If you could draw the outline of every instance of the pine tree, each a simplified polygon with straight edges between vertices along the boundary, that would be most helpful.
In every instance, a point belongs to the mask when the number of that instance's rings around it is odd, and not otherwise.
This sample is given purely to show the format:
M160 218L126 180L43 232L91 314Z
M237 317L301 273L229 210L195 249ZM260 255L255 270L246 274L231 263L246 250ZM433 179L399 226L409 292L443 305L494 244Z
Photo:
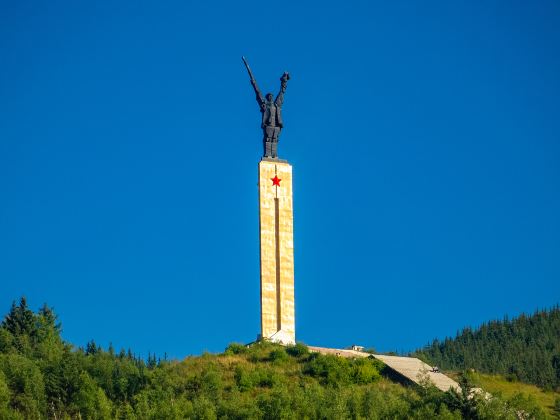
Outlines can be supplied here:
M37 331L37 327L34 313L28 308L26 299L23 295L20 300L20 304L16 305L13 301L10 311L6 316L2 324L2 326L15 336L28 335L31 337L35 336Z
M51 329L57 333L61 333L61 325L58 321L58 318L53 309L49 307L45 302L39 310L38 314L40 318L43 325Z
M94 355L98 352L98 348L94 340L92 338L86 345L85 355Z
M547 389L560 387L560 308L556 306L549 310L538 310L531 317L523 314L516 318L510 319L505 317L501 320L490 321L475 329L466 327L453 338L446 338L443 342L436 340L422 350L417 351L414 355L425 359L445 369L463 370L473 368L484 372L501 374L509 378L534 384Z

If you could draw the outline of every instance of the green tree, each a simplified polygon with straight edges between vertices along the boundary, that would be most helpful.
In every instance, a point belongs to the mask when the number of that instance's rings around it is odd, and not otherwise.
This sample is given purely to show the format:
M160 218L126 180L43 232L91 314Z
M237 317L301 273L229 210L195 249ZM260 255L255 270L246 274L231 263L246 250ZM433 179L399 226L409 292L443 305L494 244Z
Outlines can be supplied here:
M197 398L193 402L193 419L198 420L216 420L217 418L216 409L214 405L208 398L202 396Z
M6 379L4 374L1 370L0 373L0 413L5 412L8 408L10 401L11 394L7 382L6 384Z
M81 372L79 375L79 382L77 385L77 390L72 400L72 404L81 416L88 419L101 420L110 419L112 414L111 405L104 392L97 385L87 372Z
M14 351L14 338L12 334L4 327L0 325L0 353L7 353L13 351Z
M258 401L258 405L262 413L264 418L272 420L280 420L293 418L293 414L291 410L290 396L286 386L275 386L271 393L261 394Z
M46 403L44 382L43 377L39 368L34 362L19 354L4 354L0 356L0 371L4 374L6 382L12 395L11 402L14 408L19 411L28 419L38 419L46 416Z

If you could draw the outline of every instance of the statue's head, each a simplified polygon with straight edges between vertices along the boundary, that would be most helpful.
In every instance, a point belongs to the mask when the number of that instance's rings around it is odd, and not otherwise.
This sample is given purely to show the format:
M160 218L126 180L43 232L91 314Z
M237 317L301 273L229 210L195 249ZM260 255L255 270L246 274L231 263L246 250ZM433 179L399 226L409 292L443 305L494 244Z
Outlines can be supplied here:
M272 102L273 98L273 94L271 93L267 93L265 96L265 97L268 102Z

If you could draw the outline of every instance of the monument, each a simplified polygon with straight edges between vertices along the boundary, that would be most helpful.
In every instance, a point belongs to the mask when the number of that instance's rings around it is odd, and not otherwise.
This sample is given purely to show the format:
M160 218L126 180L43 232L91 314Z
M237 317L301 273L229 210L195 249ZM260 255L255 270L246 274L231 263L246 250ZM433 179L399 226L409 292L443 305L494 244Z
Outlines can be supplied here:
M294 267L293 244L293 208L292 185L292 166L286 161L278 158L277 146L283 123L281 112L289 74L285 71L280 79L281 83L280 91L275 100L270 92L263 97L258 87L247 61L242 57L248 72L262 116L261 125L263 132L263 156L258 166L260 259L260 282L261 328L260 338L284 344L295 344Z

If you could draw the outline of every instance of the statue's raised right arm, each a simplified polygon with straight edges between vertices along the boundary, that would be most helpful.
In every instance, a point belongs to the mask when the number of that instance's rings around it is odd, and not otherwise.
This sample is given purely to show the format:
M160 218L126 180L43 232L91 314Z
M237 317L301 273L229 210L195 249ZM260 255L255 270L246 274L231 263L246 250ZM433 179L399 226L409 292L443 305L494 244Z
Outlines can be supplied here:
M255 92L257 101L258 102L261 109L264 105L265 101L263 96L257 84L249 65L244 56L242 56L242 59L245 65L249 75L251 83Z
M280 77L281 84L281 88L275 100L276 106L281 107L283 103L284 98L284 94L286 90L287 85L287 81L291 78L288 72L284 72L281 78Z

